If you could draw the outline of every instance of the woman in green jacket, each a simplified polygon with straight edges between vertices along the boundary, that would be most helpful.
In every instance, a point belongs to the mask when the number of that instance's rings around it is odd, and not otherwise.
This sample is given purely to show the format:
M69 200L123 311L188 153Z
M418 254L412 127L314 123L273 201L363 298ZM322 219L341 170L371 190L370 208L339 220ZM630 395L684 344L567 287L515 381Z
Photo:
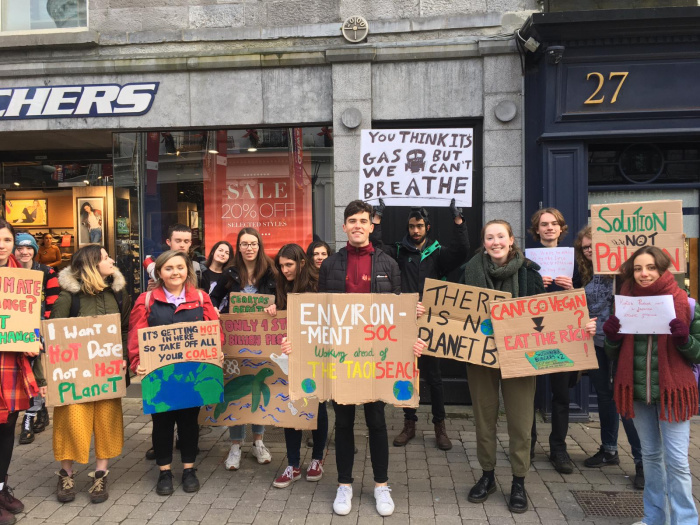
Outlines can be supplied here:
M691 475L688 458L690 427L690 417L698 412L698 380L693 373L692 364L700 362L700 309L696 308L692 311L687 294L679 288L672 274L668 270L671 260L658 247L648 246L638 250L621 267L623 282L620 295L636 297L672 295L676 318L669 322L670 334L620 334L620 320L613 314L603 326L606 337L605 348L609 358L618 360L614 389L614 399L619 413L624 417L632 417L641 441L643 463L646 481L644 489L644 518L637 524L652 525L670 523L674 525L698 525L698 513L693 499Z
M109 459L121 454L123 443L123 421L121 399L109 399L56 407L54 411L54 424L53 445L55 459L60 462L57 498L60 503L75 500L73 462L88 463L93 433L95 438L96 472L88 474L94 480L88 492L93 503L99 503L108 499L107 480ZM74 298L78 299L78 317L98 316L121 313L122 350L126 355L127 339L131 301L125 290L125 280L104 248L98 245L89 245L77 251L72 258L72 265L60 272L59 280L62 290L52 309L51 318L67 318L76 315L71 310ZM126 374L126 357L124 357L123 368Z

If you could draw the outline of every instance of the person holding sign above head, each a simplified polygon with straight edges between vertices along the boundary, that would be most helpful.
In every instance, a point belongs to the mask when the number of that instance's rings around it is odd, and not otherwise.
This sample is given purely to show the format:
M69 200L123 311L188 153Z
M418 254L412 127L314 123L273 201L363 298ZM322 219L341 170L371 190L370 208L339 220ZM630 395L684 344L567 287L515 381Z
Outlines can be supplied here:
M401 280L398 264L381 250L375 250L368 238L374 227L372 221L373 207L365 202L356 199L345 207L343 230L348 236L348 245L322 262L319 280L319 293L389 293L400 294ZM365 419L369 432L369 446L375 484L374 493L377 511L382 516L390 516L395 509L388 485L389 448L383 401L377 401L363 404ZM343 405L334 401L336 457L339 487L333 505L334 512L339 515L347 515L351 512L353 492L354 430L356 405ZM413 348L415 356L420 356L426 344L418 339ZM292 350L291 343L285 340L282 345L282 351L288 355ZM417 314L422 316L424 309L418 302Z
M429 215L425 208L413 208L408 216L407 233L401 242L386 246L382 239L381 221L385 207L383 199L379 199L379 205L375 210L373 221L374 230L369 239L375 247L381 249L397 261L401 272L401 292L406 293L417 293L422 296L425 278L441 279L462 264L466 258L469 248L468 231L460 208L456 207L454 198L449 205L454 221L449 248L445 247L429 236L431 227ZM440 360L434 356L424 355L419 360L420 377L426 380L430 388L434 429L437 447L442 450L450 450L452 445L445 428L444 394L440 369ZM418 420L416 408L404 408L404 426L402 431L393 441L394 446L404 446L415 437L415 427Z
M94 433L96 464L96 472L88 474L94 480L88 491L93 504L108 500L107 480L109 459L121 454L124 441L122 407L121 399L116 398L54 407L54 422L53 446L55 459L60 462L57 496L58 501L63 503L75 500L75 488L73 462L89 463L90 442ZM121 332L124 351L126 347L131 300L125 289L126 281L104 248L98 245L88 245L78 250L72 257L71 265L60 272L59 280L62 290L51 312L51 319L97 316L121 313ZM127 363L125 354L123 364L125 374Z
M502 379L500 369L467 363L467 373L469 389L473 404L477 443L477 458L483 471L482 476L468 493L468 500L473 503L483 503L496 489L495 476L498 414L499 410L499 383L503 395L509 440L509 454L513 478L508 507L514 513L524 513L528 508L528 500L524 485L525 477L530 467L530 434L534 413L534 401L536 382L534 376ZM502 220L492 220L485 225L481 233L483 249L467 262L461 283L469 285L512 293L512 298L529 296L544 293L544 286L536 264L526 259L516 244L510 224Z
M30 407L32 397L46 394L46 386L39 388L35 376L40 370L40 361L35 359L34 372L29 359L37 357L38 353L5 352L0 350L0 525L10 525L16 522L14 515L24 510L24 505L19 499L15 498L8 484L8 472L14 446L16 422L20 411ZM0 280L6 269L18 269L20 265L13 255L15 232L11 224L0 217Z
M258 231L253 228L242 228L239 233L237 239L237 250L235 254L233 265L226 268L211 293L211 301L221 312L227 307L229 294L233 292L240 292L275 295L277 274L273 261L264 251L262 239ZM229 435L232 443L224 465L227 470L238 470L240 466L241 452L241 444L245 438L246 432L246 425L237 425L229 428ZM269 464L272 459L269 451L263 442L264 425L252 425L254 440L252 454L256 457L259 464Z
M314 265L306 256L302 248L295 244L287 244L280 249L275 259L275 266L278 271L276 298L276 303L264 309L268 314L275 316L278 310L287 310L287 294L292 293L313 293L318 291L318 272ZM317 420L317 428L312 431L313 441L312 461L307 469L306 476L307 481L319 481L323 474L323 460L328 431L328 416L325 402L320 402ZM287 451L288 465L282 474L272 483L275 488L285 488L301 477L300 462L300 453L303 431L285 427L284 432Z
M570 396L569 389L575 385L578 378L578 372L561 372L549 374L549 379L552 393L551 432L549 437L550 453L550 460L557 471L564 474L569 474L573 472L573 464L567 451L566 438L568 431ZM543 208L534 213L531 219L531 226L529 230L534 240L540 242L544 248L556 248L568 232L568 227L561 212L555 208ZM563 276L541 276L546 292L553 292L572 289L580 287L580 277L575 265L573 277ZM531 459L534 458L537 438L536 421L533 414L531 449Z
M309 260L312 261L316 269L319 270L323 261L334 253L333 252L329 245L323 241L319 240L317 241L312 241L307 248L306 254Z
M580 231L574 244L577 264L586 296L590 318L596 318L596 332L594 339L598 368L587 372L596 391L600 420L601 446L598 452L584 461L584 465L589 468L619 465L618 444L619 417L614 403L611 379L614 375L614 362L609 360L605 355L603 325L612 312L614 285L613 276L593 273L592 256L593 252L591 226L587 226ZM632 419L623 417L622 421L632 452L636 469L634 488L643 489L645 481L640 440Z
M160 255L155 262L154 273L157 278L155 289L142 293L136 300L129 324L129 337L128 346L131 369L141 376L148 372L140 363L138 336L138 330L143 328L170 325L175 323L219 320L218 312L211 303L209 296L196 288L197 280L189 257L181 251L169 250ZM160 495L169 495L173 493L173 478L171 470L174 430L177 423L181 457L183 465L182 487L185 492L197 492L200 486L194 466L198 449L199 430L198 417L200 407L191 407L152 414L153 424L152 438L156 462L160 471L156 492ZM223 354L219 357L223 360Z
M621 295L639 297L671 295L676 317L669 322L669 333L650 334L642 333L621 333L621 321L613 314L604 324L605 350L609 358L617 360L614 388L614 401L621 416L633 418L641 443L645 475L644 498L644 516L639 524L654 525L668 523L679 525L697 525L698 515L693 496L692 479L688 457L691 417L698 413L698 379L693 372L692 363L700 363L700 308L696 303L692 309L687 295L677 284L669 269L671 261L663 251L654 246L646 246L636 251L620 268L622 280Z

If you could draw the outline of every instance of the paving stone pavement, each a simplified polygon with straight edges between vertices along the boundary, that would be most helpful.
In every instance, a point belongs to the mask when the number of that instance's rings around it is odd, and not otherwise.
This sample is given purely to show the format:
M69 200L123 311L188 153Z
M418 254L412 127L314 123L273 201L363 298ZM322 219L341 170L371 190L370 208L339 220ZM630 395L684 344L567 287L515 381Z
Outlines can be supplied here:
M393 516L384 519L376 514L366 426L359 410L356 425L355 483L351 514L343 517L332 515L332 502L335 496L337 475L333 442L333 410L329 410L330 426L324 478L318 483L306 482L303 478L285 489L274 489L271 481L287 467L282 430L268 427L265 441L273 456L272 464L258 465L250 452L250 442L245 445L240 470L228 472L222 466L229 447L226 429L218 428L200 438L201 453L196 464L202 489L196 494L186 494L180 488L181 465L178 458L174 463L175 493L167 498L154 493L158 474L154 462L145 460L143 455L150 446L151 418L142 414L140 399L124 398L125 439L123 454L110 463L108 502L92 505L87 496L88 472L94 469L94 462L87 466L77 465L76 484L78 494L74 502L62 505L55 498L58 464L54 461L51 443L53 424L30 445L16 445L9 476L9 484L25 505L25 512L17 516L21 525L117 523L125 525L165 524L203 524L246 523L270 525L295 524L409 524L472 525L541 524L600 525L629 524L638 520L587 517L572 495L573 490L633 491L634 464L623 431L620 440L620 465L596 469L583 468L584 459L598 450L600 441L599 422L572 423L567 443L576 468L572 475L559 475L546 458L548 425L541 422L537 454L526 481L531 510L516 516L507 509L506 498L510 490L511 474L507 457L508 439L504 417L499 422L499 446L496 473L499 489L482 505L467 502L467 492L481 473L476 457L475 431L470 407L448 406L447 430L455 445L450 452L442 452L436 448L429 407L421 406L416 437L404 448L390 447L389 479L396 508ZM695 417L691 429L690 460L696 506L700 493L700 418ZM390 442L403 427L403 412L389 405L386 410ZM302 464L305 469L311 458L311 448L302 446Z

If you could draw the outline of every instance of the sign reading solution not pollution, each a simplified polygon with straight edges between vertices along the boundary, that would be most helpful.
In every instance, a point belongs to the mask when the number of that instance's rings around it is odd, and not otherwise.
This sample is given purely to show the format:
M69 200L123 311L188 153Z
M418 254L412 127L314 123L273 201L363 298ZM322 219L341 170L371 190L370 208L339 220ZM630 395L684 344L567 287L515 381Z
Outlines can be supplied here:
M41 355L47 384L47 406L61 406L124 397L126 392L120 313L111 315L57 319L42 322L42 331L45 341L45 352Z
M44 275L42 271L13 268L0 268L0 352L40 352L39 332L41 316L41 299L43 279Z
M510 293L464 285L426 278L424 287L422 303L427 312L418 320L419 330L418 337L429 345L423 354L442 358L451 359L494 368L498 367L498 354L493 335L493 329L488 302L511 298Z
M598 369L594 345L589 334L583 329L589 320L586 296L583 289L545 294L492 302L490 308L498 352L502 378L522 377L546 374L556 372Z
M417 407L419 400L418 379L419 373L413 353L413 346L417 338L416 309L418 294L307 294L288 295L288 336L292 346L289 363L290 396L293 401L314 395L322 401L332 399L341 404L359 404L379 400L398 406Z

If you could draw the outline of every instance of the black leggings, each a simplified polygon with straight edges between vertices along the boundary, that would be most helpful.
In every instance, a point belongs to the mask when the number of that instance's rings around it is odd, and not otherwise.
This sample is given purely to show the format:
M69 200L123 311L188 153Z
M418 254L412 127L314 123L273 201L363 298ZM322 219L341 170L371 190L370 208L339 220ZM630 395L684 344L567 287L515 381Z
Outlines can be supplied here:
M171 465L173 457L173 441L175 424L177 424L179 443L182 463L194 463L196 458L199 434L198 416L200 407L195 407L152 414L153 424L152 439L157 465L162 466Z
M7 476L13 452L16 423L20 411L10 412L9 414L7 422L0 425L0 482L4 482L6 476Z

